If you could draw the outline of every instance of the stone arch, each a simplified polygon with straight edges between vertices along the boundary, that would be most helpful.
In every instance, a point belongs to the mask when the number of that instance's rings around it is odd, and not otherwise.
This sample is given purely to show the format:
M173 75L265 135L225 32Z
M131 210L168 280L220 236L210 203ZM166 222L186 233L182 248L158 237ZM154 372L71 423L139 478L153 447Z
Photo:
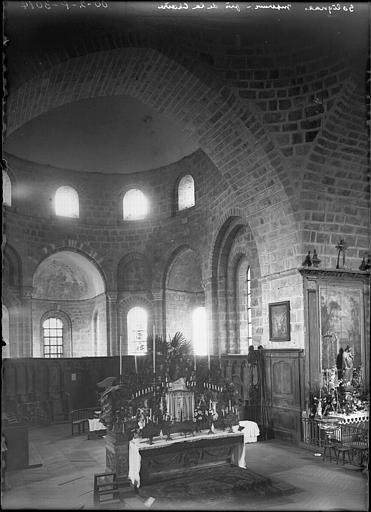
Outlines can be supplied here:
M152 276L151 268L147 259L144 255L138 252L132 252L125 255L120 261L118 265L117 278L117 286L118 292L150 292L151 288Z
M39 264L33 276L33 297L38 299L59 300L84 300L93 298L105 293L105 283L98 269L89 258L76 251L63 250L55 252L51 255L43 259Z
M71 320L71 338L68 349L68 357L95 356L92 320L95 309L99 310L103 326L106 325L106 288L105 281L99 268L92 260L80 251L66 249L52 252L41 261L35 270L33 277L32 308L33 340L33 354L36 358L42 356L41 350L42 346L41 331L37 328L41 317L53 307L55 311L64 312ZM107 330L101 330L100 355L107 355Z
M182 332L187 339L190 339L192 334L191 327L191 313L194 308L205 304L205 299L204 284L202 278L202 270L198 254L194 249L187 245L182 245L173 252L169 258L164 275L163 296L163 322L165 333L171 336L177 332Z
M2 304L7 308L9 325L9 340L12 340L9 344L9 353L8 357L22 357L23 353L21 345L22 341L23 328L22 321L22 303L19 294L14 292L8 288L4 288L2 295Z
M48 71L20 86L14 93L9 95L8 108L8 130L9 134L27 121L49 110L70 102L99 95L131 95L178 122L189 135L194 138L227 180L241 204L255 237L259 251L278 251L277 240L285 237L285 250L301 244L296 222L291 205L283 183L290 183L272 139L264 129L257 117L244 106L230 89L210 86L210 81L206 76L201 79L182 64L151 48L120 48L80 56L51 67ZM289 260L292 265L299 264L300 250L289 250L286 258L281 253L274 268ZM272 264L267 263L264 273L270 273ZM282 222L279 235L276 228L280 218ZM21 108L25 101L30 106L26 109ZM95 69L94 73L86 73L86 69ZM43 98L36 102L34 98Z
M82 242L72 239L68 239L57 245L53 243L47 245L42 248L42 251L44 254L43 258L38 262L36 268L33 269L33 275L36 270L45 259L55 254L60 252L67 251L75 253L85 258L94 266L99 273L101 278L103 281L105 291L107 288L107 279L102 267L103 258L98 258L98 253L91 248L90 244Z
M6 243L3 253L3 270L2 275L4 288L14 288L20 291L22 284L22 265L20 257L15 249L10 245Z
M247 223L241 216L233 215L223 219L224 223L219 227L219 231L216 236L211 257L211 290L212 312L212 328L214 343L214 351L225 352L229 353L237 350L236 341L232 325L234 321L235 309L235 285L234 272L238 259L242 256L250 257L255 279L260 276L260 270L258 258L254 239ZM235 242L242 236L249 236L251 246L248 250L245 243L242 247L237 246L233 251ZM256 289L256 295L258 295L258 289ZM258 287L257 279L255 286ZM246 234L243 231L248 230Z

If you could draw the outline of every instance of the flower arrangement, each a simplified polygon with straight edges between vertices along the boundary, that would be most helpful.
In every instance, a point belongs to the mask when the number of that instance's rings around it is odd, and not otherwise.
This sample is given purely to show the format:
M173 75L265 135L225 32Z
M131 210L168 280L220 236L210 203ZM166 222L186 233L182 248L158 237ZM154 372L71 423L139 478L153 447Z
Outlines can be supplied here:
M205 421L206 417L206 415L205 408L204 408L200 405L195 408L193 417L193 421L200 424L201 423Z
M368 410L369 406L369 398L367 394L362 391L359 387L350 386L344 386L342 380L339 380L338 386L334 388L325 386L323 386L314 391L311 395L309 417L318 417L327 416L332 413L337 413L349 415L364 410Z

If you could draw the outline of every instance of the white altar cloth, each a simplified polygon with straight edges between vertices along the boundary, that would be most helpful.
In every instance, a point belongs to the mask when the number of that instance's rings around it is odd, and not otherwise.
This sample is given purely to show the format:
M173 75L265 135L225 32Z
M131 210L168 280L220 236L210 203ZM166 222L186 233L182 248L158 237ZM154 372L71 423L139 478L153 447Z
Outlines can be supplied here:
M242 420L240 421L239 422L239 426L244 428L241 432L242 432L244 436L244 443L253 443L257 442L257 438L260 434L260 431L258 426L255 422L246 420Z
M148 441L138 438L131 440L129 444L129 472L128 476L132 484L138 488L140 485L140 480L141 458L140 451L151 449L178 443L188 442L190 443L199 441L201 439L210 439L210 435L214 439L218 438L233 437L240 436L241 432L230 432L215 430L215 434L209 434L204 432L198 433L190 437L185 437L182 433L172 434L172 438L169 440L158 438L153 438L153 443L151 446ZM241 443L241 445L233 452L231 463L237 465L242 468L246 469L245 456L245 445Z
M89 432L97 431L106 429L106 426L97 418L93 418L95 419L88 419L89 425Z

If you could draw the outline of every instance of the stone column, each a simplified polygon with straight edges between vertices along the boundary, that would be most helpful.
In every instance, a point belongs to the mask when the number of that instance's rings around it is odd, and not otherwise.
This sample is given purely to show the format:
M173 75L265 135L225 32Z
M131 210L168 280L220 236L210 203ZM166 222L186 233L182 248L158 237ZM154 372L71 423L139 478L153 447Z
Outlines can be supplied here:
M153 302L153 320L155 327L157 336L165 337L166 333L165 332L163 321L163 289L156 289L152 290Z
M215 315L215 311L213 311L212 293L211 278L208 278L202 281L202 286L204 291L205 301L205 305L207 317L207 327L210 355L215 355L220 356L221 353L219 349L218 338L218 334L214 328L213 315Z
M20 324L18 344L18 357L32 357L33 353L33 340L32 317L32 298L33 286L25 286L22 288L21 303L21 311L19 315L19 320Z
M117 296L117 292L111 291L106 291L106 311L107 333L107 356L119 355L118 338L118 317Z

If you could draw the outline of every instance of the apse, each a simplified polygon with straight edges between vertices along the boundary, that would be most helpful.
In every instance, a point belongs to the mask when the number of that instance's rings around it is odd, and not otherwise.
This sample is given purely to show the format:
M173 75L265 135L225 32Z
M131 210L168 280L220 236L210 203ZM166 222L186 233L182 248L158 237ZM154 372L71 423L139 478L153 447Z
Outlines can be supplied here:
M33 357L74 357L107 355L106 312L105 284L102 276L95 265L84 256L76 252L65 250L51 255L41 262L33 277L33 293L32 297L33 307Z

